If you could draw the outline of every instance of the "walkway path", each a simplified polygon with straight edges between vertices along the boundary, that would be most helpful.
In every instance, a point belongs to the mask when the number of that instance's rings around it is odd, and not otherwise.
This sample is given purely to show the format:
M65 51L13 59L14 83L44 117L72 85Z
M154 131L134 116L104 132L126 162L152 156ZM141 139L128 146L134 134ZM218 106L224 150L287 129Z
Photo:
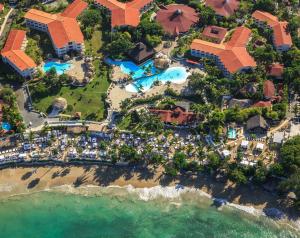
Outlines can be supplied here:
M268 132L268 136L269 136L275 132L281 129L288 124L290 120L288 119L287 119L284 121L279 125Z
M6 25L7 21L9 18L14 9L12 8L11 8L5 17L5 18L2 25L1 24L0 33L0 37L1 37Z

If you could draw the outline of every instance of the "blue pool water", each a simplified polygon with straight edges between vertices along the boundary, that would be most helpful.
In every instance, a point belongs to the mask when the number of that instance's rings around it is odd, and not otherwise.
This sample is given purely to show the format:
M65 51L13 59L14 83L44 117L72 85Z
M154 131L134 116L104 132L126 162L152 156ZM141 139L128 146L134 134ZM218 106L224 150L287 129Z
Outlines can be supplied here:
M2 126L1 124L2 129L7 131L11 130L11 125L7 122L2 122Z
M121 66L120 67L123 73L128 74L128 75L132 73L132 78L135 79L147 76L147 72L152 73L150 74L155 74L159 71L155 68L153 60L150 60L141 65L137 65L131 61L117 61L107 58L105 62L111 65Z
M43 67L44 72L46 72L50 70L51 68L55 68L58 75L60 75L64 73L65 71L70 69L71 68L71 64L69 63L61 63L54 61L49 61L45 63Z
M236 129L232 128L229 128L228 133L228 138L231 139L236 139L237 135Z
M169 81L172 83L180 84L184 82L190 74L186 71L185 67L172 67L162 72L160 72L156 69L154 65L153 60L148 61L145 63L139 66L130 61L115 61L111 59L105 59L108 64L120 66L121 70L126 74L132 74L132 78L136 80L132 83L126 86L126 91L132 92L145 91L149 90L155 81L159 81L164 84ZM147 76L147 72L151 71L152 76ZM150 68L152 70L146 70Z

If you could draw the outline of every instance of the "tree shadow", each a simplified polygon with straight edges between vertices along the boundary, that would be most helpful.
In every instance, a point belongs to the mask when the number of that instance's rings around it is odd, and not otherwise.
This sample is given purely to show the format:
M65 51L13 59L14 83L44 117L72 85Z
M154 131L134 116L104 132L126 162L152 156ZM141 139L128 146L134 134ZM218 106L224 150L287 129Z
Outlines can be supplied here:
M31 171L30 171L26 173L21 177L22 180L26 180L30 178L32 176L33 172Z
M71 170L69 169L71 168L65 168L64 170L60 172L60 176L63 177L69 174Z
M95 169L94 176L94 181L98 183L99 185L103 186L107 186L121 177L126 173L126 169L116 167L102 166L104 167L99 167Z
M79 187L80 186L87 181L87 176L86 175L82 175L78 177L74 182L74 184L73 182L74 187Z
M30 189L34 188L40 181L40 178L35 178L37 179L33 179L28 185L27 188Z

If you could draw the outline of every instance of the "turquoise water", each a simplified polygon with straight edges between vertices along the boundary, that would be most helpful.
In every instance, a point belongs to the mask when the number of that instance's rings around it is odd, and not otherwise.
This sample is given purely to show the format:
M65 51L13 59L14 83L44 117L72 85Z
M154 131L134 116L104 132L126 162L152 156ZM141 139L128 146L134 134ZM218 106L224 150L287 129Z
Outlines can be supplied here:
M51 68L55 68L58 75L60 75L64 73L65 71L70 69L71 68L71 64L69 63L61 63L53 61L48 61L50 62L46 62L43 67L44 72L46 72L50 70Z
M228 133L228 138L231 139L236 139L237 135L236 129L232 128L229 128Z
M285 228L276 226L266 218L255 218L236 210L228 209L219 210L214 207L207 200L189 196L177 201L171 201L167 199L157 199L149 201L140 200L136 195L129 195L121 191L100 193L102 194L84 195L67 194L59 192L43 192L0 200L0 237L11 238L22 238L26 237L35 238L100 238L104 237L117 238L127 237L134 238L176 238L194 237L201 238L220 238L227 237L250 238L297 237L296 233L289 232Z
M131 61L116 61L108 58L105 60L107 64L113 65L120 66L121 69L123 73L128 74L132 74L132 78L135 79L147 76L147 72L154 74L158 72L154 65L153 60L150 60L140 65L137 65Z
M6 122L2 122L2 126L1 124L2 129L7 131L11 130L11 126L10 123Z
M189 74L184 67L172 67L162 72L158 71L153 64L153 60L148 61L145 63L139 66L130 61L115 61L109 58L105 60L108 64L120 66L123 73L128 74L132 74L132 78L136 81L126 86L126 91L137 93L140 90L145 92L145 91L149 90L155 81L159 81L164 84L169 81L169 82L179 84L184 83L187 78ZM149 73L150 71L152 76L147 76L147 68Z

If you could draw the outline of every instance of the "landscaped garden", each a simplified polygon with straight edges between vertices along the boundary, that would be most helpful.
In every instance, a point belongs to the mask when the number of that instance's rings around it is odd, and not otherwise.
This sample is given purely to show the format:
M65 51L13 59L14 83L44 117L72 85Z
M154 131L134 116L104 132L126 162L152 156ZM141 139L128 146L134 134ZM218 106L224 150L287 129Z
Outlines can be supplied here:
M73 116L75 112L81 112L81 117L84 119L89 119L98 120L102 119L105 115L105 109L104 100L106 96L106 92L109 85L108 76L108 71L107 67L102 64L99 59L94 62L95 70L95 75L93 80L88 84L84 87L63 86L55 90L51 90L50 86L45 83L44 81L40 81L31 85L30 88L32 96L34 107L38 110L44 112L51 112L51 106L55 98L59 97L63 97L67 100L68 106L65 113ZM39 93L43 91L47 93Z

